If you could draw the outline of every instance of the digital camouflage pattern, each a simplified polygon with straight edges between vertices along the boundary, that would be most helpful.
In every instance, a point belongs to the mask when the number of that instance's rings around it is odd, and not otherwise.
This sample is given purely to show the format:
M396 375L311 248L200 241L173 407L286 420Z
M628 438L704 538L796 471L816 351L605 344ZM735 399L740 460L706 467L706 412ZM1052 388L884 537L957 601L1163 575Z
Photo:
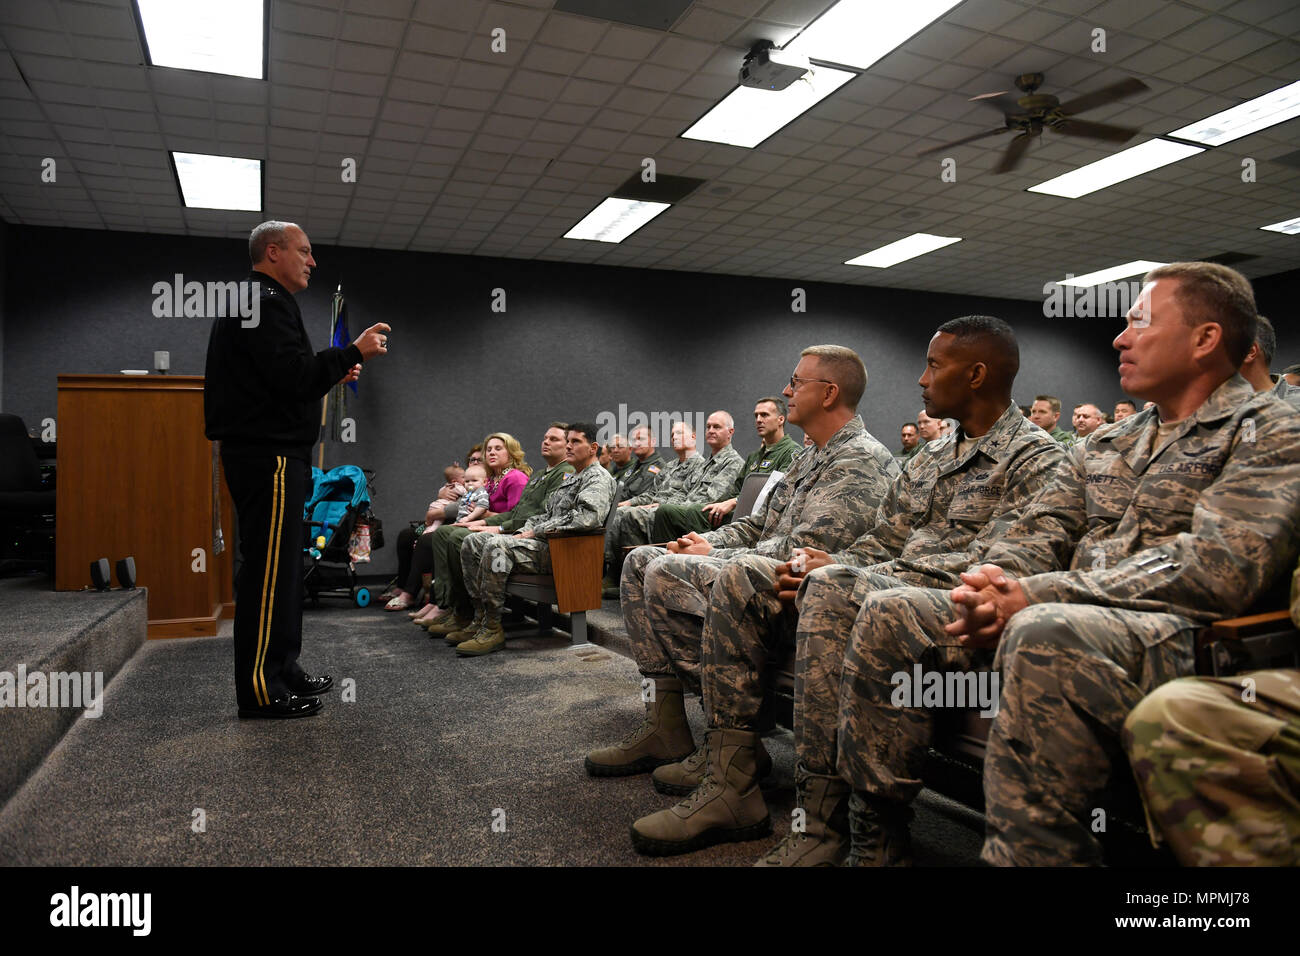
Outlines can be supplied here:
M430 542L434 556L432 586L432 602L443 608L463 607L468 601L460 555L464 538L473 532L461 527L445 524L432 533ZM500 526L503 533L513 533L521 529L526 520L542 510L550 496L566 475L574 473L573 466L565 460L531 474L514 508L507 512L485 518L485 524Z
M1155 408L1135 414L1070 449L1052 484L984 558L1016 575L1030 606L1012 618L1003 635L996 662L1002 673L1002 706L991 727L985 769L987 835L983 855L989 863L1038 865L1099 862L1101 853L1090 826L1112 766L1123 720L1143 696L1166 681L1193 673L1193 634L1206 622L1243 613L1278 585L1295 563L1300 512L1300 415L1268 392L1257 394L1236 374L1213 392L1197 411L1161 436Z
M770 474L777 471L784 472L802 447L787 436L785 436L771 447L761 446L746 458L731 488L717 498L702 503L682 504L662 504L656 511L648 540L656 542L673 540L693 531L702 534L712 529L713 525L701 510L703 505L738 497L749 474ZM732 520L734 512L726 520Z
M607 532L606 543L607 558L617 565L622 556L621 549L629 545L650 543L657 508L645 508L638 505L656 503L698 507L703 504L716 500L730 489L744 461L729 443L701 466L671 474L661 487L651 494L641 496L619 511ZM698 463L702 460L697 455L685 461Z
M811 773L834 773L842 668L848 646L861 664L854 672L870 685L857 689L856 721L844 725L845 746L873 764L875 777L905 778L919 786L902 768L916 767L930 741L932 712L919 708L902 711L892 705L890 676L920 662L930 667L939 657L950 658L954 669L965 669L974 660L941 631L953 615L946 591L938 591L932 623L939 622L939 636L931 639L929 630L898 634L919 627L914 613L892 614L887 602L871 613L858 614L870 593L900 587L951 588L959 583L958 573L979 562L992 543L1017 520L1045 488L1066 454L1061 446L1010 406L986 433L961 451L958 433L930 443L908 462L882 501L872 528L848 547L832 554L833 565L814 571L800 588L796 653L795 720L796 756ZM755 613L763 605L750 595L737 570L728 575L736 596L716 600L704 631L706 700L722 726L747 726L758 717L762 687L744 673L772 639L764 630L772 625ZM874 728L889 723L889 736L871 744ZM872 707L883 707L888 713L868 720L859 716ZM723 599L731 605L728 613L721 612Z
M600 531L614 502L616 486L608 472L596 462L579 473L566 475L548 500L544 511L527 519L522 530L532 530L537 538L519 538L505 534L472 533L462 543L461 557L467 590L474 605L490 612L499 612L504 603L506 581L511 572L546 573L550 570L549 548L545 536L563 531Z
M882 501L871 530L846 548L832 554L833 563L859 567L890 565L873 569L923 587L957 586L960 573L983 560L989 549L1014 525L1052 479L1067 454L1060 444L1023 417L1015 405L1010 405L989 430L961 453L957 433L927 444L921 452L907 462Z
M1293 386L1288 383L1284 376L1279 375L1271 391L1276 396L1296 408L1300 408L1300 387Z
M786 561L795 547L836 547L855 539L873 523L876 507L900 469L892 454L865 429L861 417L855 415L820 449L810 448L797 457L757 514L744 517L704 535L718 557L730 557L729 550L746 549Z
M734 485L745 461L730 443L710 457L694 478L683 490L679 498L668 495L660 496L660 503L705 504L724 499Z
M679 500L696 476L705 466L705 460L698 452L694 452L684 459L674 458L662 471L653 489L644 492L628 499L628 506L657 503L661 500Z
M621 597L625 623L638 665L644 674L677 674L688 688L698 693L702 629L714 583L723 566L740 556L768 558L772 565L788 560L793 547L839 548L847 545L870 526L881 498L899 469L890 452L867 432L859 416L854 416L820 449L813 448L797 458L758 512L703 535L714 547L708 556L672 555L657 549L635 549L625 564L621 582Z
M1125 723L1122 739L1143 797L1153 843L1163 835L1181 864L1191 866L1300 866L1300 670L1273 670L1220 679L1186 678L1163 685L1138 704Z

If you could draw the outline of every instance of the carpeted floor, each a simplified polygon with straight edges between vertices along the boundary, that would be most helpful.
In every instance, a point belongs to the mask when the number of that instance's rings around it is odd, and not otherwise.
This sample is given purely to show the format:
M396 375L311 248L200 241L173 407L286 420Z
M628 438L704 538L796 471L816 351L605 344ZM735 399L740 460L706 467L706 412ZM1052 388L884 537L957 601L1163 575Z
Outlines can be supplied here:
M769 841L724 846L669 860L646 859L633 851L627 834L631 820L674 802L652 790L648 775L610 780L588 778L581 763L586 750L612 742L636 725L642 712L634 662L598 647L571 648L566 638L514 637L504 653L464 660L396 615L335 605L305 612L303 662L310 672L335 676L323 716L295 721L240 721L234 714L231 641L221 637L147 642L107 687L102 718L81 720L0 813L0 864L128 865L399 864L472 865L728 865L752 863ZM980 816L927 792L919 802L914 832L920 865L974 865L982 836ZM777 766L767 792L777 837L787 832L793 801L791 736L782 732L766 740ZM697 735L702 733L699 704L687 703ZM340 700L347 681L355 682L355 703Z

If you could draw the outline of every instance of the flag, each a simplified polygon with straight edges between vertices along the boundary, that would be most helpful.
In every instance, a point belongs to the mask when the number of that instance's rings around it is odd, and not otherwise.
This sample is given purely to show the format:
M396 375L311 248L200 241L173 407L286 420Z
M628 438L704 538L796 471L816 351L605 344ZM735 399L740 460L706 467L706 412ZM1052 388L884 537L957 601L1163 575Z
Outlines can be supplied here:
M331 345L345 350L352 341L347 322L346 303L340 288L335 294L333 300L333 307ZM354 394L358 393L357 382L352 382L350 386Z

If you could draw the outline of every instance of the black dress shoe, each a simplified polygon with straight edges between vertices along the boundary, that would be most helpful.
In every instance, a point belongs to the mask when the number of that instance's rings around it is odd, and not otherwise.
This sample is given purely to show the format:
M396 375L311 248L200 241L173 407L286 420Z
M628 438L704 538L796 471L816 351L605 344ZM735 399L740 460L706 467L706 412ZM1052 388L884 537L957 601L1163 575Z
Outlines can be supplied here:
M326 675L312 677L304 674L296 684L290 685L290 692L294 695L300 697L318 696L329 690L333 684L332 676Z
M263 707L239 708L238 712L239 718L269 718L282 719L306 717L319 713L324 707L317 697L301 697L290 694L271 701L269 705Z

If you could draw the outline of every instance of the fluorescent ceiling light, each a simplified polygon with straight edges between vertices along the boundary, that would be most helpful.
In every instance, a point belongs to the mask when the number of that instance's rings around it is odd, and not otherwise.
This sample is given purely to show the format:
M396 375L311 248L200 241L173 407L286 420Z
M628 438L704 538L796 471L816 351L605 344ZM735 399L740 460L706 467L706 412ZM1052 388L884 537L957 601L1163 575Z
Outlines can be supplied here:
M881 268L887 268L902 262L928 253L960 241L960 237L946 237L920 233L916 233L845 262L845 264Z
M958 4L962 0L911 0L905 3L883 3L878 0L841 0L782 49L814 59L837 63L865 70Z
M1080 197L1204 151L1202 147L1154 139L1034 186L1028 187L1028 191L1050 194L1072 199Z
M701 140L753 148L856 76L854 73L824 68L814 68L809 75L782 91L774 91L738 86L684 133L681 138Z
M155 66L178 68L260 79L264 78L264 34L265 14L263 0L136 0L149 62Z
M670 207L669 203L612 198L604 200L563 236L569 239L582 239L614 243L619 243Z
M1090 287L1135 275L1144 275L1148 272L1167 263L1142 260L1136 260L1127 263L1079 276L1070 276L1055 283L1060 285L1084 288Z
M1258 131L1300 116L1300 80L1291 84L1179 129L1167 135L1212 146L1218 146Z
M1277 232L1289 235L1295 235L1300 234L1300 216L1292 219L1270 225L1259 227L1264 230Z
M181 188L184 205L189 208L200 208L256 211L261 210L261 160L179 152L173 151L172 156Z

